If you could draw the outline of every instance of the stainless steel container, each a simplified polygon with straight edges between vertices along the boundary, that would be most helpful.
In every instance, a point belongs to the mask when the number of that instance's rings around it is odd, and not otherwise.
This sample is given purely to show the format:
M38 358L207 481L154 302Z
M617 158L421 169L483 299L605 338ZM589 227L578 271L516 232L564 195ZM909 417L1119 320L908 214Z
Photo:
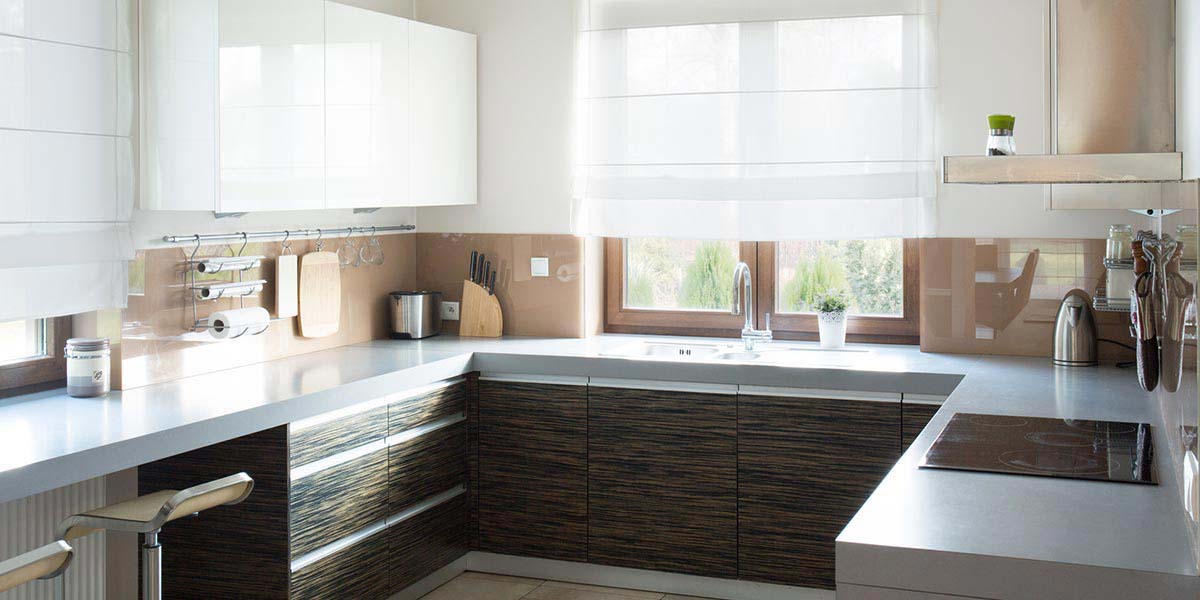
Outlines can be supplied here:
M397 291L389 293L389 300L391 315L391 337L395 339L419 339L437 335L440 331L442 323L440 306L441 302L441 293L432 291Z
M1062 366L1098 366L1097 333L1090 298L1085 291L1076 289L1069 292L1063 299L1055 321L1053 356L1054 364Z

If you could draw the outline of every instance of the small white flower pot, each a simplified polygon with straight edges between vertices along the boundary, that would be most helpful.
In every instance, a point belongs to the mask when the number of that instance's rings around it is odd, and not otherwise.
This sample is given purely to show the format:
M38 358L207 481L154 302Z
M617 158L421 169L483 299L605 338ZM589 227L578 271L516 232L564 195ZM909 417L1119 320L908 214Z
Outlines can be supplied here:
M845 312L834 312L830 313L818 313L820 347L833 349L845 347L846 329L846 325L847 321Z

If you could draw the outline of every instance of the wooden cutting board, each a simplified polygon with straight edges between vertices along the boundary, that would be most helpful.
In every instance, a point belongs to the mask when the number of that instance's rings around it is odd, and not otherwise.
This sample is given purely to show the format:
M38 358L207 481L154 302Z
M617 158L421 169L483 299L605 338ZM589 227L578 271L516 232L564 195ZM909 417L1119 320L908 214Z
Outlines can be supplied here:
M298 256L293 254L279 255L276 261L275 297L276 318L290 318L298 315Z
M311 252L300 258L299 281L299 314L300 332L303 337L314 338L332 335L339 330L341 297L340 288L340 265L336 254L331 252Z

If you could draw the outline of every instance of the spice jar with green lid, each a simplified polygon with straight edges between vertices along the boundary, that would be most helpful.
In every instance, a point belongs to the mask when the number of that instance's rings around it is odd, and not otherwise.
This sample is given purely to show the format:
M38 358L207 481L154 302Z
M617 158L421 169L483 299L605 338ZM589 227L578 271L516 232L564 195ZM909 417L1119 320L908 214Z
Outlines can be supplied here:
M991 156L1011 156L1016 154L1013 133L1015 122L1015 117L1011 115L997 114L988 115L989 132L986 155Z

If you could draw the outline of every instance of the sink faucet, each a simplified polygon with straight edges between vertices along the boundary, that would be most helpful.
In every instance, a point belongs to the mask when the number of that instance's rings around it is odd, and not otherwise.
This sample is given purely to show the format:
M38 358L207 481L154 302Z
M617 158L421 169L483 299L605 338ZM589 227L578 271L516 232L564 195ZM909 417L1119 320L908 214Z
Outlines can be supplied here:
M774 338L770 328L770 314L765 314L765 330L754 330L753 320L754 316L753 299L754 290L749 266L744 262L739 262L735 268L733 279L733 304L731 315L745 314L744 324L741 335L746 351L753 351L756 343L760 341L770 341Z

